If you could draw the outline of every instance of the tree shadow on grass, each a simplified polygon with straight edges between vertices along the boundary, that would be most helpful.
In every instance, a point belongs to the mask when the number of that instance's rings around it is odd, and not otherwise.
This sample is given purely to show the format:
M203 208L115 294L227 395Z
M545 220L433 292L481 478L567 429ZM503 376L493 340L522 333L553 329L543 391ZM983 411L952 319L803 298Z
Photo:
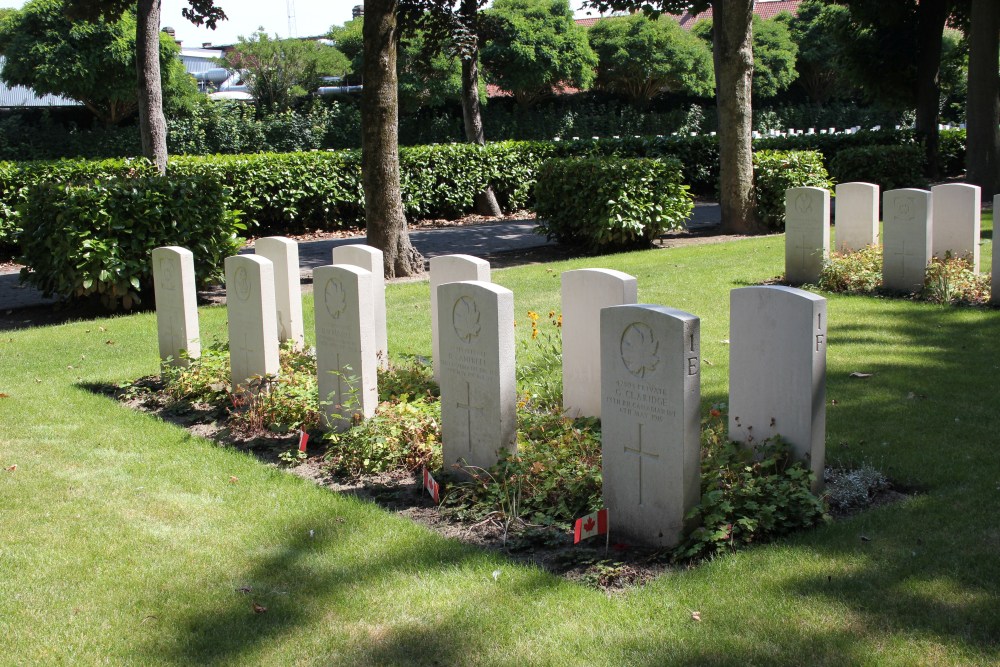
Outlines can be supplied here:
M156 637L143 649L151 656L176 664L202 664L210 662L240 662L268 655L272 647L303 631L330 636L321 643L320 651L333 651L320 662L362 663L365 653L373 664L457 664L471 651L486 651L495 639L483 631L489 624L483 589L502 584L489 580L495 560L475 549L431 535L388 529L382 536L357 534L368 530L368 525L335 524L301 520L286 529L290 537L246 571L226 573L228 580L243 582L244 592L234 589L231 595L207 608L197 609L169 625L176 634ZM430 595L426 604L448 609L427 622L425 608L403 615L415 619L413 628L383 618L386 610L369 597L369 590L391 585L393 578L430 580L445 576L468 577L470 571L476 574L466 599L437 600ZM559 584L558 580L539 571L521 571L515 577L516 583L504 582L505 594L538 596ZM370 514L362 510L351 513L356 517ZM310 527L322 526L310 537ZM388 600L386 605L391 608L398 600ZM399 541L383 541L398 535Z

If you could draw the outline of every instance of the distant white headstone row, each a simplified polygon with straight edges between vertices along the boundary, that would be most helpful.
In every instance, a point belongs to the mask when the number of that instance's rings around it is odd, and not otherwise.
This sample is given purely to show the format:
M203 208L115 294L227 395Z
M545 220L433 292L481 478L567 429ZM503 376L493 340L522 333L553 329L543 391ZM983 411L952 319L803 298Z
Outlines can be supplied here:
M883 247L883 281L886 288L903 291L918 291L923 287L926 267L933 257L958 257L968 259L978 274L980 264L980 222L981 192L978 186L957 183L934 186L930 191L915 189L899 189L885 192L882 196L883 237L879 237L879 186L868 183L846 183L836 186L836 210L837 252L853 252L881 242ZM817 282L830 250L830 215L829 192L821 188L802 187L786 190L786 279L793 284Z
M601 268L565 272L562 276L565 410L568 414L602 416L603 490L613 530L627 540L668 547L681 540L685 517L700 498L700 318L662 305L638 305L635 277ZM505 452L516 453L516 402L513 292L489 282L489 264L470 256L451 256L432 261L435 363L441 390L442 449L445 466L458 464L466 470L492 467ZM779 434L821 480L825 439L826 300L788 287L749 287L731 292L730 436L751 446ZM316 352L321 409L327 429L341 430L374 413L377 402L376 368L379 362L379 311L384 312L384 300L373 270L342 262L314 270ZM279 331L294 345L301 345L301 307L297 276L297 256L281 238L258 245L259 253L226 259L227 300L233 386L243 386L252 377L278 374ZM174 359L197 353L197 329L191 254L177 247L153 251L162 357ZM378 251L358 246L354 251L382 276ZM806 191L811 206L823 207L825 199ZM275 268L288 279L279 286Z

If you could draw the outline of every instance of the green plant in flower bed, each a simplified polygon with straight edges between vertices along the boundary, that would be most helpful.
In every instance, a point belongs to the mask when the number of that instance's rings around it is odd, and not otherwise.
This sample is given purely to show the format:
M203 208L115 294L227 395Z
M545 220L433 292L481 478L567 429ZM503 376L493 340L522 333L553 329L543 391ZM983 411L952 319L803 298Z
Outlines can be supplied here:
M944 259L934 258L926 269L924 289L921 297L934 303L964 305L986 305L989 301L991 290L991 274L975 274L972 262L966 258L951 257L949 252Z
M562 415L560 409L550 410L521 409L518 414L519 425L517 455L504 454L499 462L488 470L464 468L472 477L471 481L456 483L449 488L441 503L446 512L461 519L476 519L498 512L507 520L522 518L532 523L546 525L569 521L601 507L601 438L599 420L592 418L571 419Z
M230 383L230 367L228 342L216 340L209 345L203 348L199 357L194 359L188 358L187 366L164 365L161 371L165 394L175 402L197 402L216 403L224 400Z
M234 429L246 434L258 433L264 430L282 431L313 428L319 425L319 420L315 356L297 351L289 345L283 345L279 353L280 373L276 376L254 378L250 383L250 390L234 394L230 390L230 368L228 343L215 341L204 349L200 357L189 360L186 367L164 366L161 372L165 394L175 402L202 402L222 406L228 404L231 423Z
M522 406L528 403L546 409L558 409L562 404L562 317L553 310L548 312L548 326L539 327L540 316L537 312L528 310L527 316L531 326L531 341L522 341L516 369L516 381Z
M404 393L395 401L381 403L372 417L341 433L329 433L324 437L329 447L325 457L334 473L353 477L368 473L376 473L402 469L416 471L422 468L439 469L442 465L440 442L440 402L434 397L411 398Z
M317 369L315 356L297 351L285 344L279 354L280 368L278 376L257 377L250 381L248 389L237 393L230 393L230 423L233 429L252 434L267 430L282 432L298 429L308 430L319 426Z
M384 370L380 369L378 373L378 382L379 400L383 402L397 400L402 396L423 397L439 397L440 389L433 377L433 367L422 357L410 357L399 362L390 361L388 368Z
M832 292L855 294L870 294L875 292L882 286L882 245L870 245L855 252L844 253L832 252L822 268L818 285L820 289Z
M827 521L823 499L812 494L810 490L813 474L798 462L792 462L788 445L778 437L747 446L732 442L728 438L726 421L721 410L713 409L708 419L702 426L701 502L686 517L695 527L676 548L675 556L682 559L700 558L748 544L757 543Z
M944 258L933 258L926 269L924 288L916 297L933 303L963 305L987 305L991 291L991 276L987 274L975 274L970 260L949 255ZM873 245L852 253L831 253L830 257L824 264L818 284L819 288L826 291L853 294L879 294L884 292L882 278L883 252L881 246Z

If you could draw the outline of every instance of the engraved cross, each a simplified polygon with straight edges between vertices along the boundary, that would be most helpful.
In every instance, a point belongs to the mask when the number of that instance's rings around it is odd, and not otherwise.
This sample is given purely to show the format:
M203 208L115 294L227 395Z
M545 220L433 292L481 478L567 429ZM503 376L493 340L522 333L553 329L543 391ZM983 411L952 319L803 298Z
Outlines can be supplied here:
M638 457L639 469L639 478L638 482L639 498L639 505L642 506L642 492L643 488L642 481L642 464L644 458L648 458L658 460L659 455L642 449L642 423L637 423L637 436L636 447L624 446L625 453L630 453L634 454Z
M456 407L465 411L467 418L467 429L468 451L472 453L472 415L473 411L478 412L482 417L483 407L473 405L471 399L471 387L469 382L465 380L465 403L460 400L456 403Z

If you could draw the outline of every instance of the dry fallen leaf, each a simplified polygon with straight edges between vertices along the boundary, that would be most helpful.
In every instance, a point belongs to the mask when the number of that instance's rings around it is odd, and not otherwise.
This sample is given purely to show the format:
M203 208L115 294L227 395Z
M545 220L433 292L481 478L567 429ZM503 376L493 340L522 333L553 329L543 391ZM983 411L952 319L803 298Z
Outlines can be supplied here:
M691 619L699 622L702 620L701 617L700 611L691 611Z
M244 594L249 594L252 590L252 586L248 585L247 585L239 587L235 590L238 592Z
M6 471L11 472L13 472L17 470L17 466L15 463L14 465L8 466L6 469Z
M855 378L864 379L872 377L875 373L868 373L856 371L849 374L849 378Z
M9 395L5 393L0 392L0 399L10 398L9 397Z
M107 340L105 344L108 345L113 345L116 343L112 340L110 339L108 340Z
M267 608L253 601L252 606L253 612L256 614L261 614L267 612Z
M238 482L238 477L234 476L230 476L229 481L230 483L234 484Z

